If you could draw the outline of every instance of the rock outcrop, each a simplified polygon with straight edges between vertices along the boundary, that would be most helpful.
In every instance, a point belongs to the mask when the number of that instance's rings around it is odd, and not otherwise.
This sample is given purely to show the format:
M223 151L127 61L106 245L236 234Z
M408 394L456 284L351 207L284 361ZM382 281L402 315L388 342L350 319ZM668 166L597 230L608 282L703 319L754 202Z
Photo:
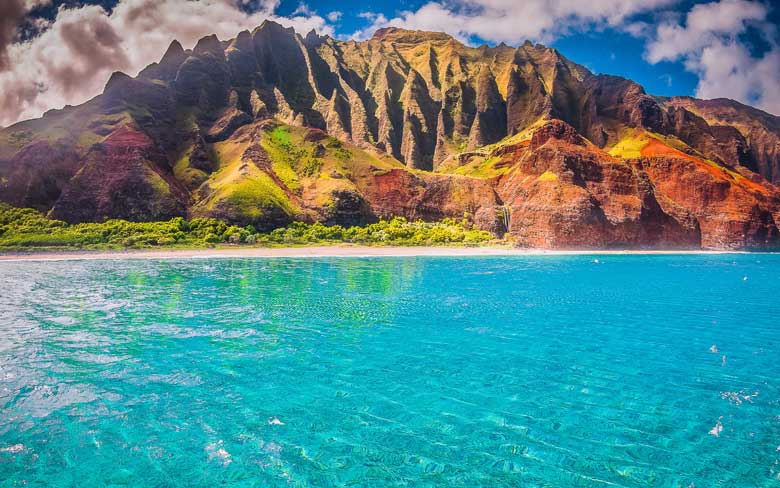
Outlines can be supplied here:
M140 221L166 220L185 213L185 192L165 166L165 159L148 135L131 127L122 127L100 143L95 145L85 154L80 169L71 179L54 204L51 213L52 217L74 223L89 221L102 221L113 218Z
M507 229L520 246L550 248L696 248L719 249L775 249L780 243L776 218L780 202L780 192L768 182L746 170L739 171L712 161L693 151L689 154L672 146L685 147L681 141L643 131L633 132L608 153L584 138L563 121L551 119L516 137L507 139L486 151L467 153L444 162L444 167L468 175L482 175L493 182L497 195L508 215Z
M772 183L780 183L780 118L729 99L702 100L686 97L676 97L662 100L664 106L685 110L697 115L708 124L713 131L713 136L716 144L723 146L724 153L727 157L736 158L729 160L733 163L739 163L755 171Z

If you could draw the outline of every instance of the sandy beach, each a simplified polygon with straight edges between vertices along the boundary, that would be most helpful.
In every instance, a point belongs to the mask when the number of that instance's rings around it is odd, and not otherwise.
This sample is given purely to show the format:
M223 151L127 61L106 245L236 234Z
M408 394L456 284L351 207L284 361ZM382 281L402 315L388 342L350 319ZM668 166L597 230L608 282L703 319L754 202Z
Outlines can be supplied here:
M58 261L62 260L133 259L185 259L228 258L308 258L331 257L404 257L427 256L462 257L499 256L594 255L631 255L635 254L650 255L685 254L724 254L732 251L682 250L556 250L495 247L411 247L331 245L327 246L281 247L276 248L248 247L201 249L159 249L137 250L95 251L86 250L70 251L41 251L0 253L0 261L39 260Z

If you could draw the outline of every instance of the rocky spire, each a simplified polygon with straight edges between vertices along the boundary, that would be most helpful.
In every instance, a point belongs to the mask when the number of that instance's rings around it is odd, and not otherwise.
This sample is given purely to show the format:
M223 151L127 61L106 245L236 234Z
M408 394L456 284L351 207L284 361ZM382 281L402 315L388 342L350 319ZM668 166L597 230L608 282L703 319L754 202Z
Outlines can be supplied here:
M218 58L222 58L224 55L224 51L221 43L215 34L202 37L197 43L193 51L197 55L203 55L210 54Z
M506 136L506 107L497 86L496 81L488 67L482 67L477 78L476 99L476 115L469 135L468 148L475 148L496 142Z
M430 96L428 88L424 80L415 70L410 70L402 94L402 101L404 109L401 148L402 161L411 167L430 170L433 168L433 156L436 140L436 126L437 114L436 105Z
M160 61L160 65L176 64L180 64L186 58L186 54L182 46L178 40L173 40L170 44Z

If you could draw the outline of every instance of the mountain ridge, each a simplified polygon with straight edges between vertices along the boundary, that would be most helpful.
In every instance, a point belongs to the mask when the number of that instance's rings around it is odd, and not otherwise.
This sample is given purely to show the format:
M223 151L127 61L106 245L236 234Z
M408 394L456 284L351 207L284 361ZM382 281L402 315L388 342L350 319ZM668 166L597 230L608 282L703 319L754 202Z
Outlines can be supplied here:
M208 35L187 51L175 39L159 62L151 64L134 77L114 72L101 95L77 107L66 108L0 130L0 199L17 206L30 206L70 222L124 218L147 221L178 216L214 216L267 229L297 220L353 224L395 215L427 219L468 216L476 225L500 235L507 231L520 245L539 247L644 247L778 248L780 195L771 182L780 181L780 118L733 101L654 97L629 79L592 73L549 47L533 44L468 47L446 34L385 28L366 41L339 41L310 31L305 37L268 20L226 42Z

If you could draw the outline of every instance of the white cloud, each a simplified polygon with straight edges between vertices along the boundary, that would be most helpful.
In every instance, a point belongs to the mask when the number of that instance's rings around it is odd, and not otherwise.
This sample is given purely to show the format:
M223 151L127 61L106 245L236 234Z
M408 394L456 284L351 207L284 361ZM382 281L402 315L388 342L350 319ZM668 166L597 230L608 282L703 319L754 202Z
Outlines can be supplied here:
M332 34L332 29L324 18L310 11L293 13L290 17L274 16L279 0L120 0L110 13L95 5L72 8L60 8L54 21L38 36L27 41L10 44L7 49L8 69L0 72L0 125L39 116L46 110L83 102L100 93L111 72L121 70L133 75L150 63L158 60L173 39L177 39L186 47L191 47L203 36L214 33L221 39L230 39L243 29L252 29L268 18L304 33L313 29L325 34ZM239 7L249 1L255 8L254 13L247 13Z
M753 105L775 114L780 114L780 49L773 35L775 27L767 22L768 8L760 2L744 0L721 0L715 3L695 5L683 19L663 21L656 28L653 36L646 46L646 59L653 64L663 61L682 61L686 69L699 77L696 95L702 98L726 97ZM769 49L762 55L754 57L740 37L750 25L765 33Z
M700 53L691 55L685 64L688 69L699 76L699 82L695 94L701 98L716 98L720 97L731 98L757 107L774 114L780 114L780 47L775 46L761 57L752 57L746 46L738 42L725 42L717 41L702 49Z
M572 30L607 27L622 27L630 17L640 13L652 11L676 3L676 0L541 0L444 0L428 2L415 11L404 11L392 19L387 19L384 15L368 13L364 15L372 24L354 35L359 38L365 38L371 35L376 28L391 26L422 30L444 31L464 41L475 37L491 42L503 42L517 44L527 39L548 42Z
M744 0L721 0L721 2L695 5L687 15L684 27L675 22L663 22L657 26L654 40L647 45L647 58L651 63L655 63L666 60L673 61L689 53L702 50L724 36L733 37L743 31L747 22L752 21L761 21L767 16L766 6L755 2Z

